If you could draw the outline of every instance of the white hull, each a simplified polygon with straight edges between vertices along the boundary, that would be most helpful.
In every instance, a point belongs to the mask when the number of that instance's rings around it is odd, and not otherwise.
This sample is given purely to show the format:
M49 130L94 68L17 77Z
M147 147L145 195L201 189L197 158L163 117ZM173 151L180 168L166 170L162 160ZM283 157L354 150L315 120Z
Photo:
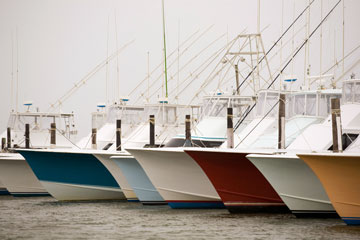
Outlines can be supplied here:
M114 161L109 158L112 156L117 155L119 154L114 153L112 154L94 154L95 157L104 165L114 178L119 185L125 196L129 201L134 201L138 200L136 195L125 177L121 170Z
M335 211L328 197L319 180L310 168L300 159L295 155L257 155L253 154L246 157L259 169L266 179L267 179L284 202L293 213L297 215L317 215L334 213Z
M163 149L130 149L128 150L138 161L164 200L168 202L217 202L221 200L215 189L205 174L195 161L191 158L180 148L165 148Z
M25 160L20 154L14 153L2 153L0 156L0 180L9 192L14 195L24 195L22 196L31 195L46 195L48 194L44 187L41 184L34 174L32 170Z
M102 187L85 185L70 184L51 182L45 181L41 181L41 183L49 192L53 197L60 201L70 201L77 200L75 201L88 200L116 200L116 199L120 200L124 199L124 195L121 189L117 188Z

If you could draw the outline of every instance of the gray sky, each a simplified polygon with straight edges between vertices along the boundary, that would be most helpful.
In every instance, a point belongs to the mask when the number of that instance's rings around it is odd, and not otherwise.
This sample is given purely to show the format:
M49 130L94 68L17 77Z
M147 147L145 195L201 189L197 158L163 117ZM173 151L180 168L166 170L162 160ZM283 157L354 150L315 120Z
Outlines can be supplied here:
M147 73L147 52L150 52L150 69L162 60L162 21L160 0L120 0L116 1L96 0L0 0L0 112L0 130L5 130L9 111L15 107L15 87L13 91L13 99L11 104L11 83L12 61L15 72L18 55L19 76L18 105L19 112L24 110L23 101L32 100L35 107L45 110L98 64L106 58L108 48L109 54L116 50L115 36L117 31L118 47L135 38L135 42L125 49L119 56L120 95L126 95ZM186 57L180 59L180 66L204 46L222 34L227 33L213 49L225 43L245 29L249 34L257 31L257 0L165 0L167 43L168 53L177 48L180 30L180 42L199 29L203 32L208 26L214 25L204 37L186 53ZM74 111L81 137L90 130L90 112L95 111L97 103L106 101L106 71L104 67L62 105L62 111ZM323 27L323 71L334 62L334 57L339 60L342 54L341 4ZM267 27L263 34L265 49L269 48L281 33L281 12L282 0L261 0L261 29ZM360 29L357 25L360 21L360 1L352 0L345 0L345 53L360 44ZM311 71L316 75L319 71L319 42L317 34L312 41L310 49ZM108 76L108 98L114 98L116 75L116 62L109 65ZM294 16L294 0L284 0L284 27L289 25ZM311 30L320 20L320 0L315 0L311 13ZM308 0L295 0L295 15L298 15L307 4ZM303 74L304 57L300 55L295 64L295 68L299 75ZM323 16L335 4L337 0L323 0ZM348 67L359 58L360 54L356 53L345 63ZM295 38L295 47L304 39L304 33ZM210 51L193 63L193 67L212 53ZM18 32L18 54L16 52L16 28ZM294 29L300 29L304 23L303 19ZM180 73L180 79L191 71ZM195 91L194 87L188 90L190 94ZM359 68L355 68L353 72L357 73ZM279 67L274 63L273 68ZM170 74L174 74L175 68ZM168 86L173 88L175 84Z

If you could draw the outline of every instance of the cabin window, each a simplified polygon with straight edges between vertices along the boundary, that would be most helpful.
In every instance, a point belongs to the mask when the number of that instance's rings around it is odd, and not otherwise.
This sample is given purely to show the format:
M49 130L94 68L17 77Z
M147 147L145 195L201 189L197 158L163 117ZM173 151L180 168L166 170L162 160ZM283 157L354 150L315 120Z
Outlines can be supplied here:
M306 99L306 113L304 114L311 116L315 116L316 114L316 95L312 94L308 94Z
M295 96L295 108L294 110L296 115L304 115L305 111L305 95L299 95Z
M354 89L354 82L349 82L351 83L346 83L343 85L343 89L345 102L352 102L354 101L353 97Z
M113 144L114 143L109 143L101 150L108 150Z
M354 101L358 103L360 103L360 82L357 82L356 84L355 82L354 89L355 87L354 92L355 97L354 95Z
M342 149L345 150L346 150L347 146L348 148L350 144L355 141L359 134L344 133L343 135L342 133ZM331 147L327 150L333 150L333 145L331 145Z

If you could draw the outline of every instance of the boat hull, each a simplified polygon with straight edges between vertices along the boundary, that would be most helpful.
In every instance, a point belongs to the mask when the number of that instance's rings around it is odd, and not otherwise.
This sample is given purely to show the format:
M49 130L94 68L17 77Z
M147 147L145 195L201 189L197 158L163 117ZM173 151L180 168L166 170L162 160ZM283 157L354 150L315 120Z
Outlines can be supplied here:
M218 194L205 174L199 166L180 148L173 149L167 148L161 149L127 149L136 159L144 170L148 177L164 200L168 203L171 208L225 208Z
M39 180L48 192L55 198L60 201L94 200L111 200L126 199L124 194L117 183L110 173L98 159L90 153L74 152L51 151L19 150L19 152L26 160Z
M346 224L351 225L360 225L360 191L359 187L360 183L360 156L345 156L340 154L320 155L313 155L299 154L298 156L313 170L320 180L326 191L332 204L337 212Z
M298 217L338 217L326 193L319 180L310 168L300 159L295 155L248 155L247 157L260 171L272 186L294 215Z
M185 150L199 165L204 171L210 180L227 208L231 213L248 212L287 212L288 210L286 206L268 182L253 164L245 157L249 153L241 152L234 152L214 151L198 150L200 151Z
M124 194L127 200L131 202L138 202L139 200L136 194L133 189L128 182L123 172L117 165L114 161L110 159L113 154L106 153L102 154L98 153L100 154L94 154L95 157L104 165L114 178L120 187Z
M112 160L121 170L124 174L128 182L138 198L142 204L147 205L163 205L167 204L158 192L141 166L135 158L131 156L116 156L116 158L112 158Z
M14 153L6 153L4 154L0 154L0 180L4 185L7 191L14 196L18 197L35 196L49 196L49 194L38 180L28 164L25 160L20 154Z

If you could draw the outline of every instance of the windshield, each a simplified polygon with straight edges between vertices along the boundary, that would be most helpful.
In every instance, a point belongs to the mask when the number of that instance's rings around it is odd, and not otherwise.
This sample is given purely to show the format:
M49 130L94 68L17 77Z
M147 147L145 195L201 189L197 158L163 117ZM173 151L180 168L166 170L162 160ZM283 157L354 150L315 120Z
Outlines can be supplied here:
M117 119L121 119L123 125L124 124L138 124L144 120L144 108L138 107L134 107L118 105L119 106L111 106L108 112L107 121L109 123L115 123Z
M265 116L267 113L268 115L267 116L272 117L276 116L276 115L278 111L278 107L274 106L275 105L278 103L279 97L279 93L269 92L261 92L259 95L257 106L257 116L260 117Z

